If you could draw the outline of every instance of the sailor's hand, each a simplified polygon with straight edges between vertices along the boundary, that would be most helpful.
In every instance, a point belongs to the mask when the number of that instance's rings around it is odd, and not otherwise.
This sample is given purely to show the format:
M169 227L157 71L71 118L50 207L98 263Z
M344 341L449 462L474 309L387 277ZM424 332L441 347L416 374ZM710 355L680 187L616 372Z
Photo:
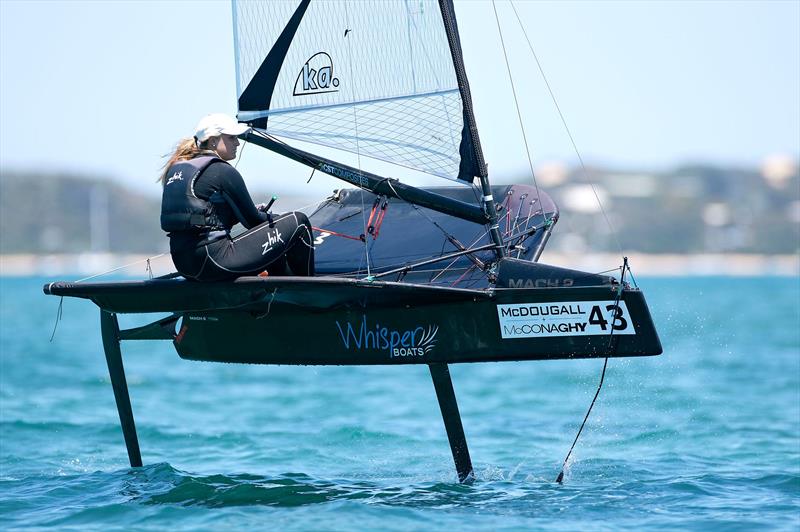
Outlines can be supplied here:
M256 209L261 212L265 213L268 211L269 207L266 203L261 203L257 205L256 204Z

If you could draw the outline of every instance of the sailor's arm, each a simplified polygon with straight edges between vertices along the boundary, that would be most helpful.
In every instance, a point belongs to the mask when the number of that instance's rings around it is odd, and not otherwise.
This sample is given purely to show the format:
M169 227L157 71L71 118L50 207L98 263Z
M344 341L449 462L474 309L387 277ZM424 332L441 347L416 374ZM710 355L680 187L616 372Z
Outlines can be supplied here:
M266 221L267 217L266 213L258 211L250 195L243 178L239 172L229 164L220 165L221 177L221 188L240 222L248 229L250 229Z

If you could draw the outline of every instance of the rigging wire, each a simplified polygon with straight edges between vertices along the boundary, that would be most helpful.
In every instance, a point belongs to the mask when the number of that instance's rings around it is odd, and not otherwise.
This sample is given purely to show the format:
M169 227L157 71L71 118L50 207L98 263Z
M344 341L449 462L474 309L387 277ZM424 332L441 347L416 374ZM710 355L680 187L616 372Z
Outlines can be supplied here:
M513 97L525 148L530 170L531 176L533 180L537 196L539 199L540 193L533 166L532 159L523 121L521 114L518 98L508 58L502 31L495 3L495 0L492 0L492 5L499 34L510 83L511 83ZM538 203L542 204L540 198Z
M417 206L412 203L411 205L415 210L415 211L421 215L442 232L446 239L446 241L458 249L458 246L454 243L459 241L449 232ZM455 259L442 269L439 274L433 277L432 281L436 280L453 266L459 259ZM488 230L484 230L470 245L464 247L464 249L469 249L473 246L485 236L489 234ZM486 270L482 270L484 275L487 275Z
M611 222L594 185L588 178L588 171L572 134L567 124L566 120L556 99L553 91L545 74L542 66L534 49L515 6L514 0L510 0L510 4L530 50L556 109L578 159L583 173L584 179L590 186L597 201L603 216L611 232L621 256L623 254L622 247L617 232ZM495 15L497 16L496 8Z
M441 231L449 242L455 246L454 241L455 237L445 229L418 206L411 202L406 202L419 214ZM400 196L394 187L391 181L387 179L386 182L388 186L400 201L405 201ZM466 247L467 250L477 243L484 235L488 235L488 230L486 230L478 236L473 243ZM458 261L455 260L443 269L442 269L440 274L433 278L432 281L436 279Z
M357 163L359 174L359 179L361 178L362 168L361 162L359 126L356 105L352 105L355 131L355 136ZM370 261L369 246L366 237L364 240L364 249L367 273L367 279L371 279L371 268ZM351 39L346 38L351 32L346 31L344 37L347 41L348 59L350 71L354 72L353 68ZM364 189L359 186L362 209L362 224L364 228L364 232L366 235L367 228L367 224L365 216L364 197ZM347 2L345 2L345 16L347 20L347 25L350 26L349 8ZM355 89L352 83L351 95Z

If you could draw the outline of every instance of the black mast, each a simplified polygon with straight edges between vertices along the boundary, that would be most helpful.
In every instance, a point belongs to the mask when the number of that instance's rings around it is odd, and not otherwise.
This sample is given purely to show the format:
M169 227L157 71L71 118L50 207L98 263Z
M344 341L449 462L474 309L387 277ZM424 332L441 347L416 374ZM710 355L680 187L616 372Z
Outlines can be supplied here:
M460 91L463 108L464 125L460 150L462 158L461 173L473 169L473 174L467 177L459 174L459 178L466 178L471 181L472 176L480 179L483 195L482 199L487 219L490 225L490 232L493 242L497 245L496 252L500 258L505 255L502 238L499 229L496 209L488 179L488 174L480 144L477 127L473 111L470 88L463 61L463 57L452 0L440 0L439 3Z

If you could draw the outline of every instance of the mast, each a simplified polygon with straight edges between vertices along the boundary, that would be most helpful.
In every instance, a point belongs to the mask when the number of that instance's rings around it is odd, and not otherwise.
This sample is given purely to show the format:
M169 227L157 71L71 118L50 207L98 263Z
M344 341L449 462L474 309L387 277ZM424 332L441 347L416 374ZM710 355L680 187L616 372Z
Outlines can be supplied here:
M488 174L481 147L476 123L473 111L470 88L463 60L463 55L452 0L439 0L442 17L447 36L454 67L463 104L464 126L460 150L462 157L461 172L465 171L466 162L471 162L476 175L468 177L476 177L480 179L483 196L482 201L486 217L489 221L491 238L496 245L496 252L499 258L505 256L502 238L500 234L496 208L488 178Z

